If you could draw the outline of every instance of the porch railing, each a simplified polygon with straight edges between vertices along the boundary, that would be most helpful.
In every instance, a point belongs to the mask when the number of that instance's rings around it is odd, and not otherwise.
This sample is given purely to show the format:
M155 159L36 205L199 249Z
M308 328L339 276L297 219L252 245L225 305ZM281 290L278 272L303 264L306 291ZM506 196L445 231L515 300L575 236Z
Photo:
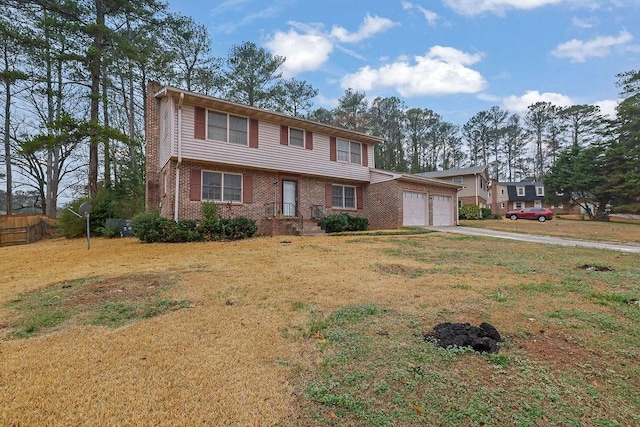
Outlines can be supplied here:
M266 218L270 218L289 219L296 223L300 230L301 234L304 234L304 216L299 210L296 204L290 203L285 203L282 207L282 211L278 208L277 204L273 203L264 203L264 214Z

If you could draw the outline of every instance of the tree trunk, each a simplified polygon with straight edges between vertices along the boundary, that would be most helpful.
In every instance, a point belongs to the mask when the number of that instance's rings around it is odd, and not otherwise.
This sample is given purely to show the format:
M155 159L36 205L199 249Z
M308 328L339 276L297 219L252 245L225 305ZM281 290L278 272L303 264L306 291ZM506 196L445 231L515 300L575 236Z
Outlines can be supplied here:
M6 212L8 216L12 213L12 204L13 200L12 193L12 166L11 155L10 132L11 95L11 81L9 77L5 81L5 107L4 116L5 120L4 127L4 142L5 156L6 178L6 201L7 203ZM5 50L5 60L9 60L7 59Z
M104 19L103 0L95 0L96 24L97 28L94 35L91 49L88 53L89 59L89 66L91 74L91 96L90 119L94 128L90 138L89 157L88 186L89 197L94 197L98 191L98 148L101 137L98 133L101 72L101 59L103 48L103 39L102 33L105 23Z

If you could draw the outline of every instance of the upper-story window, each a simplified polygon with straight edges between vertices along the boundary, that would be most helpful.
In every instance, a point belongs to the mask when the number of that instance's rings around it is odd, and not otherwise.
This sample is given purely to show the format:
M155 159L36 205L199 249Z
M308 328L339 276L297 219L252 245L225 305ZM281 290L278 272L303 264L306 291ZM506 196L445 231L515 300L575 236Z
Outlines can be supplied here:
M544 187L540 186L537 186L536 189L536 195L539 196L543 196L544 194Z
M517 187L517 196L525 196L525 187Z
M500 192L501 195L504 195L504 189L501 189Z
M362 148L360 143L347 141L341 139L337 139L337 160L356 164L362 164Z
M202 201L208 201L231 202L242 202L242 175L238 174L224 173L206 171L202 171Z
M299 129L291 128L289 128L289 145L292 146L300 147L304 147L304 131Z
M453 183L458 184L462 184L463 182L463 178L461 177L454 177L453 179Z
M207 138L218 141L234 143L234 144L247 145L248 143L248 122L247 118L212 111L208 111L208 118L207 127L208 129Z

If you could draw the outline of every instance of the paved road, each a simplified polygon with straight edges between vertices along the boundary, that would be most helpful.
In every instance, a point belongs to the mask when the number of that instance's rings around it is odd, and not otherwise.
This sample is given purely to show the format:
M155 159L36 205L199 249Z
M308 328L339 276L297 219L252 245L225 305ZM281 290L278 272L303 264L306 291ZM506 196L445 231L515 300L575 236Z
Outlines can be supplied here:
M450 227L427 227L435 231L460 234L499 238L528 242L569 246L576 246L620 251L632 253L640 253L640 244L624 243L602 242L574 239L546 236L522 234L461 226L454 226Z

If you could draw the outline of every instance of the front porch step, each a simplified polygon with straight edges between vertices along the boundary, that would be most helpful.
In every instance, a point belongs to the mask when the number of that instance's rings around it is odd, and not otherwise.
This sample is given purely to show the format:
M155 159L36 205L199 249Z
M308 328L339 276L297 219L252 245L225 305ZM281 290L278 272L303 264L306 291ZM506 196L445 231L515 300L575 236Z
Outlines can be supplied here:
M306 236L317 236L326 235L325 231L318 225L316 221L312 220L305 220L304 225L304 231L303 235Z
M314 236L321 236L326 234L324 230L319 226L317 220L309 219L303 219L303 227L301 227L300 220L299 218L288 218L276 220L280 223L279 232L275 234Z

